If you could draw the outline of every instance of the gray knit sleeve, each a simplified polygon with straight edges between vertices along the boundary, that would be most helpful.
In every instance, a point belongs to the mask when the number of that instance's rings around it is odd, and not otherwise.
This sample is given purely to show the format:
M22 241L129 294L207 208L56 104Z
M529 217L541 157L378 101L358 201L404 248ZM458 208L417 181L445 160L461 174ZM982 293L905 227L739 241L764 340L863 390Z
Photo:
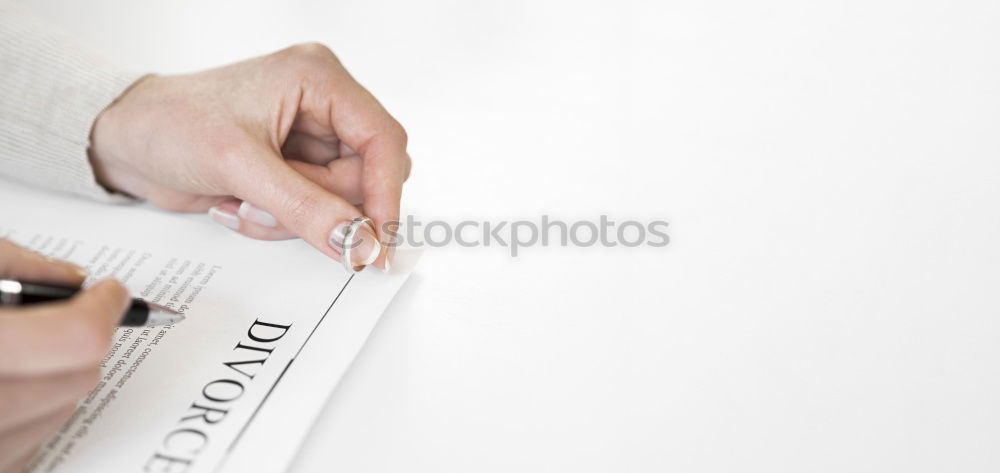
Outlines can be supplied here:
M71 38L26 12L22 7L0 0L0 176L57 191L70 193L109 202L123 202L131 199L108 192L97 183L87 154L94 118L142 75L119 70L87 51Z

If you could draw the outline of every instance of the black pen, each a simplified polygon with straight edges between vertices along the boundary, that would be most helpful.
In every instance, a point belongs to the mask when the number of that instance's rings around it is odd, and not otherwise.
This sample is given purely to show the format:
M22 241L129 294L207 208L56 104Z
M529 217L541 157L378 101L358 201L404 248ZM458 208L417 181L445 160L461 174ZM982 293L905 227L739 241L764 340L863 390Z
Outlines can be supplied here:
M63 300L73 297L81 289L5 279L0 279L0 306L18 306ZM119 322L118 326L149 326L170 325L185 320L183 315L169 308L142 300L134 297L130 306Z

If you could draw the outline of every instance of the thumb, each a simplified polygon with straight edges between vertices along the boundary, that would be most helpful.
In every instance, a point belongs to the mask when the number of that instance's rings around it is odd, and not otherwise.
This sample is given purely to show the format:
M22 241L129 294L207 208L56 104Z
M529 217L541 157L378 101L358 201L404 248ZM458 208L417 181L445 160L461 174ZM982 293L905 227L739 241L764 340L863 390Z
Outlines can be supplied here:
M99 362L106 353L116 326L130 301L127 290L115 280L104 280L79 293L67 301L34 305L26 307L6 310L0 320L0 375L19 375L52 372L65 372L87 368Z
M101 360L107 351L114 331L132 301L127 289L119 281L110 278L102 280L75 295L72 299L62 303L39 305L38 309L41 314L35 318L40 322L36 328L45 325L51 336L50 341L62 344L70 349L78 361L83 363L83 367ZM49 354L57 357L64 352L52 349ZM54 328L55 324L62 325Z
M113 331L124 315L131 302L131 298L126 287L116 280L111 278L102 280L78 294L69 302L69 306L80 316L91 319L88 322L100 327L106 332Z
M362 225L352 241L345 243L345 234L354 219L362 216L357 207L313 182L292 168L274 150L258 150L255 157L249 160L254 165L242 167L232 184L235 195L253 207L240 215L252 218L256 216L261 217L257 223L268 223L268 214L290 231L332 258L341 261L345 250L349 250L351 262L356 271L378 259L381 248L373 230Z

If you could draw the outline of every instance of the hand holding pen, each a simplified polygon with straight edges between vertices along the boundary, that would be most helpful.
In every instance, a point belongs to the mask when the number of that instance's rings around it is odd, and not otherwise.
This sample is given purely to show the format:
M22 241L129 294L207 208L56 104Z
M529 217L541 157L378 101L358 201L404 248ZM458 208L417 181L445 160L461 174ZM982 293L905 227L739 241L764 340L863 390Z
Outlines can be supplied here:
M20 471L30 459L36 447L61 426L73 411L77 399L84 395L96 384L100 374L99 366L108 349L116 327L135 304L123 285L113 280L104 280L63 300L19 306L0 306L0 431L0 471ZM0 238L0 279L20 281L41 281L66 288L80 287L86 276L85 270L69 263L50 259Z

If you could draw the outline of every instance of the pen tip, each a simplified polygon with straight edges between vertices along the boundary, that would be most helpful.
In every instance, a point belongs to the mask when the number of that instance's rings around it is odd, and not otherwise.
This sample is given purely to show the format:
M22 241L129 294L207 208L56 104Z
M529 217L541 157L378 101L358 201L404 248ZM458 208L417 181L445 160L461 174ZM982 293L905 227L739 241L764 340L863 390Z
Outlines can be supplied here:
M150 309L160 312L172 315L180 315L179 312L165 306L149 302L146 302ZM183 319L183 316L180 317Z
M149 309L149 319L146 324L150 326L171 325L183 321L186 317L175 310L156 304L147 302Z

